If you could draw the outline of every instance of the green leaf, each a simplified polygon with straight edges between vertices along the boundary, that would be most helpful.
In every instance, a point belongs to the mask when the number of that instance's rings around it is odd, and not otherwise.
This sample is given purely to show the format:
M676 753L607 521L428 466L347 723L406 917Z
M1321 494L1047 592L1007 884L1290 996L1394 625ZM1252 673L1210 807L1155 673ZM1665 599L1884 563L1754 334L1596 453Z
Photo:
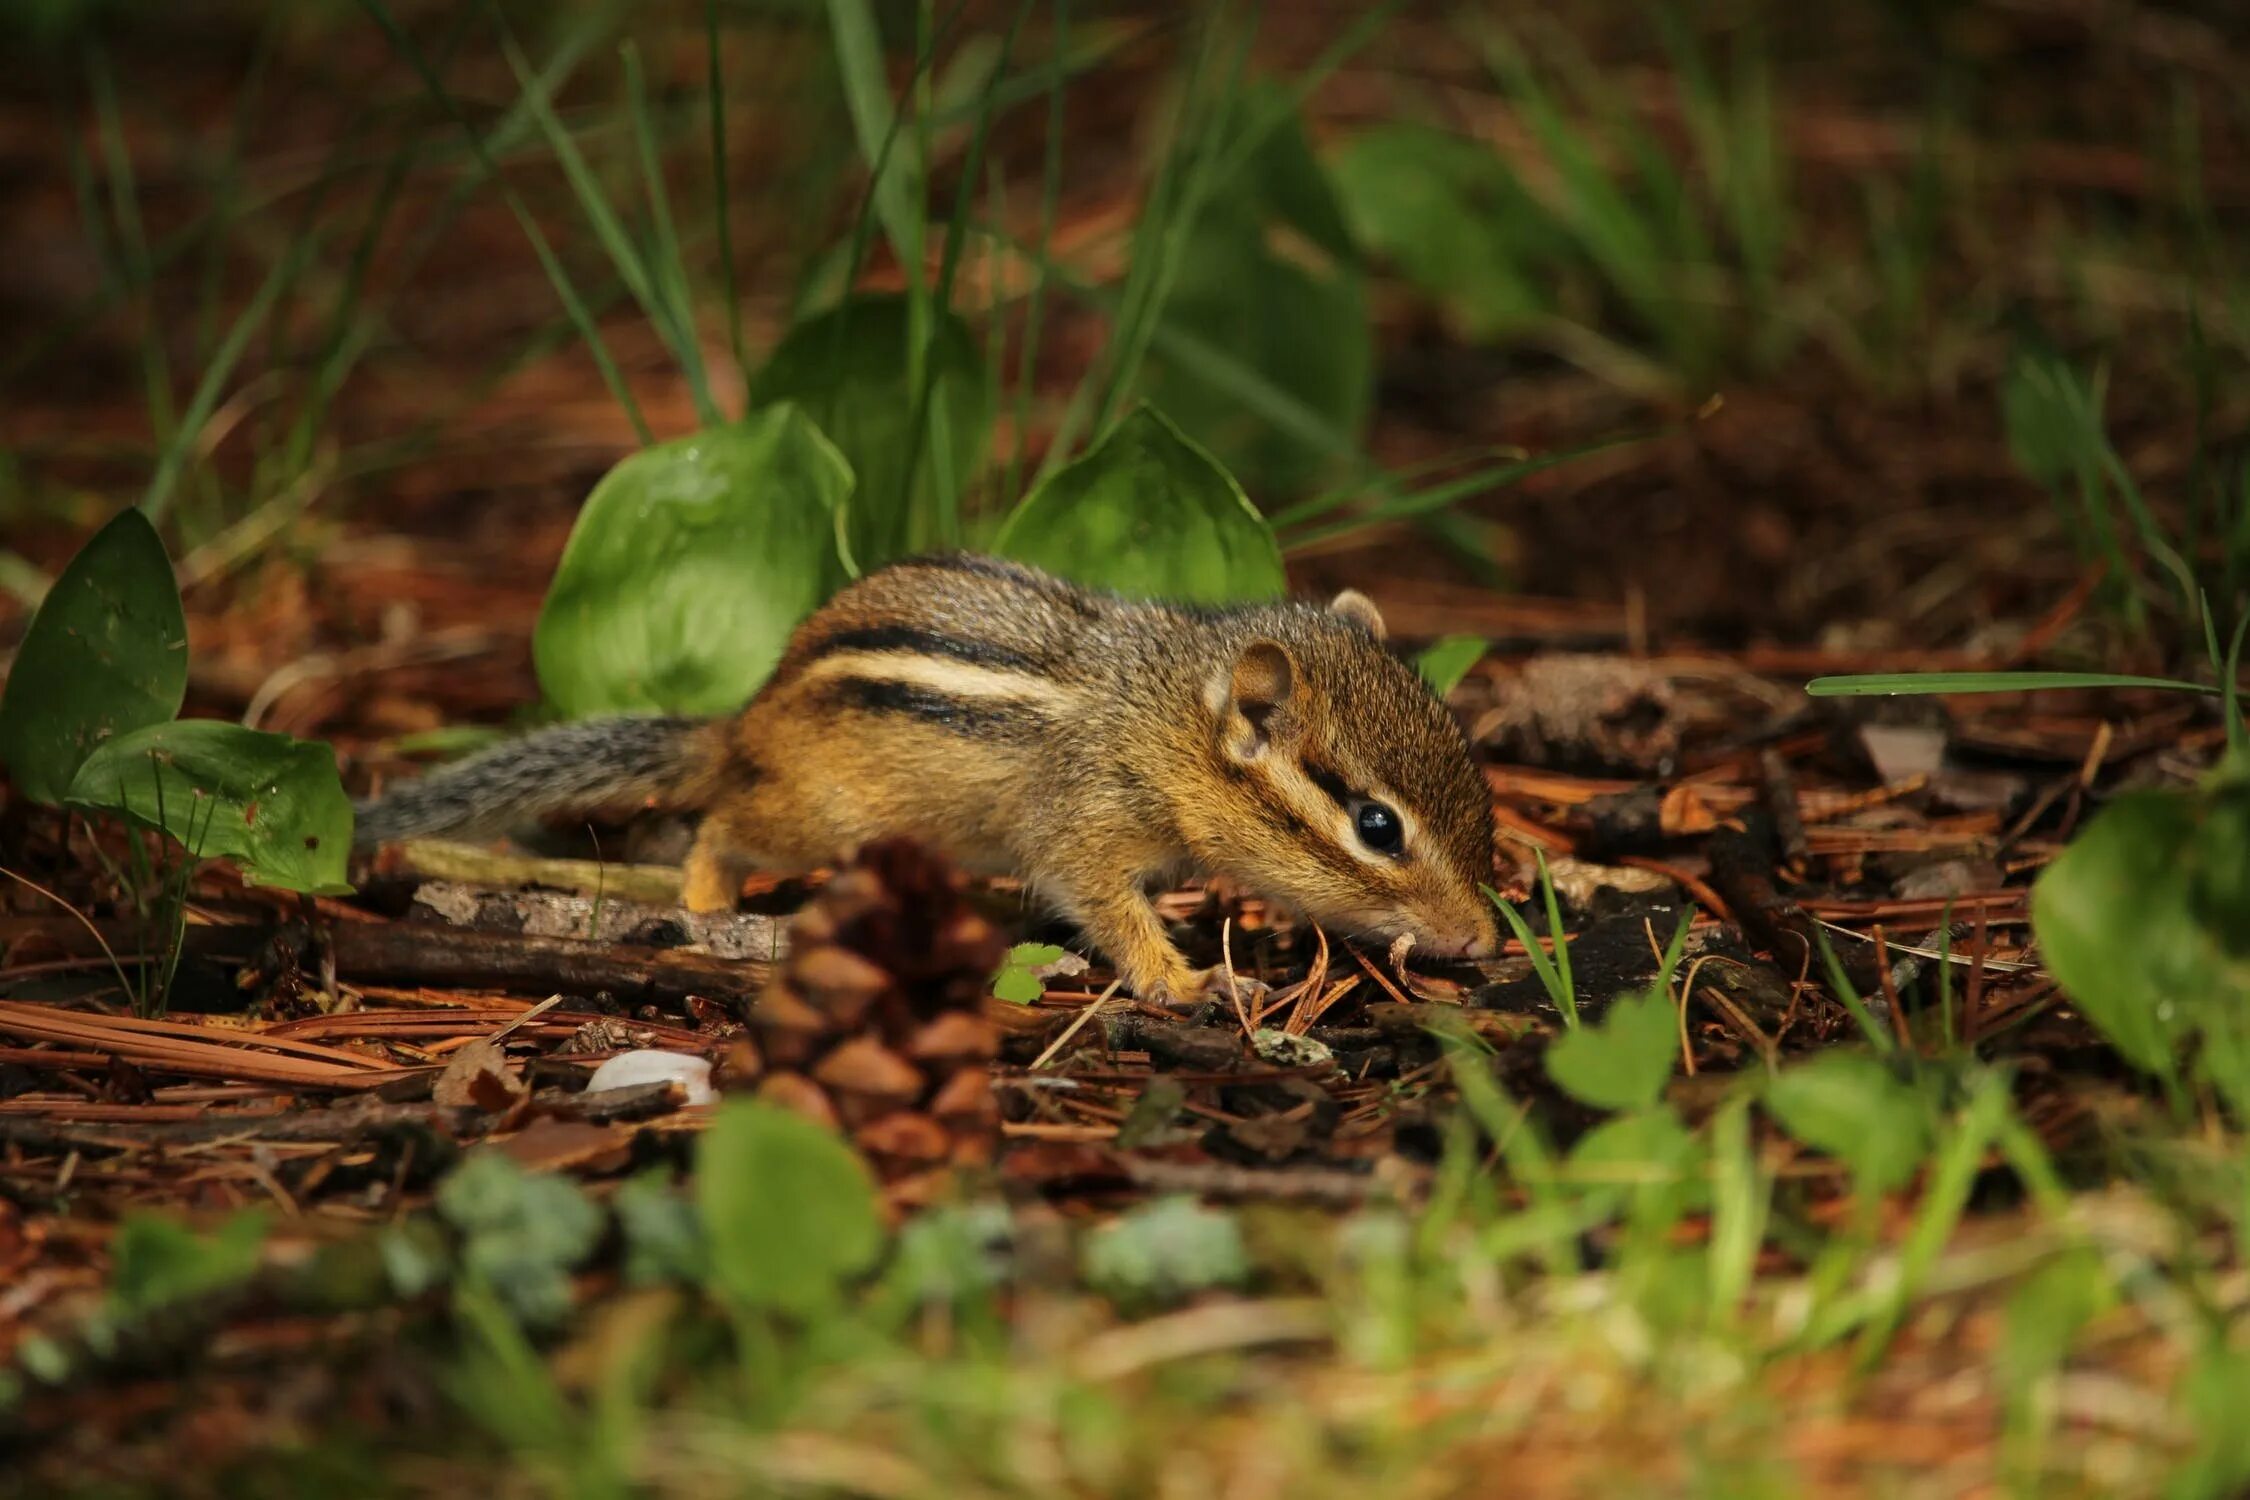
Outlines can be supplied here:
M1242 90L1195 150L1201 164L1186 205L1192 216L1167 229L1163 250L1174 257L1161 297L1151 356L1137 374L1136 388L1259 492L1304 490L1335 465L1339 451L1355 448L1373 397L1373 342L1360 257L1338 198L1310 148L1292 94L1260 81ZM1276 393L1318 426L1318 439L1275 422L1267 393Z
M1601 1123L1577 1142L1567 1157L1571 1182L1589 1193L1615 1194L1636 1205L1636 1216L1666 1227L1709 1192L1696 1165L1699 1143L1669 1108L1650 1108L1616 1116Z
M1235 118L1235 137L1263 128L1256 143L1233 173L1213 190L1237 208L1254 204L1265 219L1293 230L1335 262L1348 263L1358 259L1358 246L1337 189L1313 152L1303 126L1301 114L1285 89L1270 80L1258 80L1241 93Z
M589 1257L599 1243L606 1217L571 1180L553 1174L530 1172L495 1149L474 1150L436 1189L437 1211L465 1237L460 1261L465 1274L498 1295L524 1323L549 1327L563 1320L573 1306L568 1272Z
M1449 694L1486 652L1488 644L1482 637L1467 635L1449 635L1432 644L1416 658L1416 666L1440 697Z
M654 711L706 715L738 708L763 684L795 625L828 597L845 577L835 544L852 479L848 465L803 411L781 403L746 419L643 450L621 461L592 491L574 527L537 623L533 644L537 672L545 694L569 717Z
M2020 1398L2028 1394L2030 1383L2052 1372L2064 1362L2086 1324L2115 1305L2119 1293L2113 1275L2095 1250L2076 1246L2036 1270L2019 1285L2008 1299L2003 1339L1996 1356L2006 1389Z
M1133 1209L1092 1234L1084 1243L1080 1258L1087 1281L1112 1298L1127 1303L1168 1302L1213 1287L1236 1286L1248 1278L1249 1262L1241 1231L1233 1215L1202 1206L1191 1198L1176 1195Z
M1997 671L1989 672L1938 672L1831 676L1812 679L1804 689L1811 696L1853 696L2017 692L2047 689L2121 688L2154 688L2217 694L2221 688L2177 679L2092 672L2050 671Z
M1016 1004L1029 1004L1037 1000L1043 992L1043 981L1037 970L1064 958L1064 950L1055 944L1020 943L1010 949L992 985L992 993L996 998Z
M1308 490L1334 467L1333 447L1356 445L1373 397L1373 343L1363 275L1352 265L1317 269L1274 252L1260 223L1243 215L1211 212L1193 228L1187 239L1160 326L1185 337L1156 343L1138 389L1262 493ZM1243 370L1314 417L1335 442L1317 444L1275 425L1263 407L1237 388ZM1224 352L1226 365L1204 356L1205 349Z
M1484 145L1439 129L1413 124L1383 124L1360 134L1331 162L1331 178L1359 240L1385 257L1417 288L1437 301L1472 340L1496 339L1551 311L1558 272L1570 256L1565 238L1499 154Z
M122 511L86 542L49 591L24 636L0 698L0 754L19 792L38 803L60 804L80 766L99 745L116 736L174 718L184 698L187 675L186 626L172 568L153 526L139 510Z
M2250 999L2250 836L2250 782L2232 779L2192 793L2148 788L2121 796L2091 821L2035 883L2031 912L2041 953L2049 971L2088 1018L2136 1067L2170 1077L2179 1044L2198 1027L2238 1032Z
M908 276L921 275L921 249L926 212L919 132L897 122L877 11L869 0L827 0L826 8L844 96L859 147L871 171L879 170L872 195L872 206Z
M937 517L965 491L981 469L992 421L982 357L975 337L957 315L939 312L923 353L930 392L925 429L915 432L909 304L903 296L854 296L790 329L749 388L753 409L788 400L799 406L836 445L857 477L849 524L851 557L868 567L957 541Z
M1918 1090L1878 1059L1861 1052L1830 1049L1781 1073L1769 1083L1764 1099L1769 1110L1791 1136L1846 1163L1863 1187L1880 1193L1903 1184L1925 1157L1931 1141L1929 1119Z
M298 740L209 719L152 725L107 742L79 767L66 796L72 806L122 813L147 826L165 831L197 858L226 857L236 862L250 882L315 894L347 894L346 861L351 842L352 810L338 776L333 749L324 742Z
M986 1297L1004 1285L1010 1272L1015 1229L1011 1213L1003 1202L981 1199L963 1203L942 1203L914 1216L900 1231L895 1259L885 1280L917 1304L966 1302Z
M1037 486L1010 515L995 541L995 551L1079 581L1132 595L1209 603L1276 597L1287 587L1279 549L1269 526L1225 469L1153 408L1142 406L1130 413L1093 449Z
M239 1286L258 1270L270 1218L264 1211L249 1209L231 1214L213 1233L203 1234L167 1214L130 1212L121 1221L110 1243L113 1267L109 1296L114 1311L137 1314Z
M746 1305L801 1315L814 1315L835 1307L844 1284L872 1266L884 1248L885 1234L874 1184L863 1161L838 1137L807 1119L763 1102L745 1099L725 1103L698 1144L695 1187L709 1246L713 1279L719 1288Z
M669 1168L653 1168L637 1174L621 1185L611 1201L626 1245L624 1273L631 1285L652 1285L670 1282L699 1286L708 1273L707 1245L694 1200L674 1186Z
M1617 999L1599 1024L1581 1025L1558 1038L1547 1050L1544 1063L1551 1079L1573 1097L1595 1108L1621 1111L1647 1109L1660 1099L1678 1053L1677 1015L1667 994L1656 991Z

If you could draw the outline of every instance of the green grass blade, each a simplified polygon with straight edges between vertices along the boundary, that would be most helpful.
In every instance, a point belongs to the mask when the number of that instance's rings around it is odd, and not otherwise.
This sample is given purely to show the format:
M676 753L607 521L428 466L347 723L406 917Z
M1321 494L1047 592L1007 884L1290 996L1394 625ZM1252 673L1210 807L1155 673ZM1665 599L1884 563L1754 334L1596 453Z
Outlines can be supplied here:
M1896 1274L1886 1285L1853 1353L1854 1370L1865 1372L1881 1358L1925 1278L1959 1225L1986 1152L2000 1136L2011 1107L2005 1076L1989 1071L1976 1078L1965 1110L1938 1151L1913 1223L1900 1249Z
M980 95L983 106L976 115L971 138L963 160L954 207L944 240L935 301L940 308L951 308L953 287L971 219L972 196L982 172L982 164L992 123L999 115L994 101L998 82L1009 62L1035 0L1021 0L1002 38L997 61Z
M1268 136L1292 117L1328 79L1353 57L1366 47L1404 6L1404 0L1384 0L1365 9L1339 37L1285 83L1271 102L1248 122L1231 143L1217 167L1216 176L1220 182L1231 181L1255 155Z
M154 271L144 224L139 211L137 180L124 134L114 79L105 52L96 47L89 53L89 75L121 267L128 293L145 298L141 343L145 395L159 447L168 446L176 435L173 389L165 343L158 330L153 291Z
M396 205L415 155L411 145L394 153L377 186L334 299L314 360L310 384L287 442L283 462L285 476L301 472L309 462L330 405L367 344L362 321L366 288L378 244Z
M957 465L949 449L953 436L950 424L932 420L936 381L934 367L924 358L915 384L910 431L917 440L902 469L902 484L896 503L902 508L911 505L926 452L935 446L928 465L936 490L930 540L948 548L961 544L960 496L953 490ZM994 113L990 109L978 116L962 169L942 251L941 268L932 302L937 309L951 309L954 283L971 216L972 195L982 170L983 157ZM1001 43L997 64L986 81L985 98L1008 64L1033 0L1021 0ZM926 127L927 109L917 112Z
M1067 70L1056 68L1050 85L1043 157L1039 236L1031 257L1034 279L1027 298L1012 421L1013 446L1000 501L1011 506L1022 498L1025 435L1028 430L1029 403L1036 386L1037 361L1048 288L1052 241L1060 200ZM1067 56L1070 15L1070 0L1055 0L1053 45L1058 56ZM1004 231L1006 225L995 220L995 231Z
M1635 433L1604 439L1551 454L1503 463L1420 491L1382 493L1372 506L1351 516L1289 535L1283 542L1286 550L1300 550L1367 528L1441 512L1466 501L1508 487L1537 474L1608 450L1653 440L1657 433ZM1286 509L1274 518L1276 528L1301 524L1324 508L1309 504Z
M292 249L272 266L213 353L184 412L164 445L140 506L153 523L161 523L171 507L186 460L219 403L227 383L254 333L266 320L282 291L295 279L309 259L315 238L301 238Z
M1573 987L1567 983L1556 961L1541 944L1520 912L1491 887L1480 887L1499 912L1514 936L1524 947L1535 973L1549 997L1564 1017L1567 1026L1575 1029L1579 1022ZM1557 954L1562 952L1564 944L1558 928L1552 936Z
M2016 692L2049 689L2122 688L2153 688L2217 694L2220 688L2179 679L2093 672L2053 671L1968 671L1825 676L1808 681L1804 690L1811 696L1856 696Z
M1055 39L1051 57L997 81L990 90L989 108L1001 114L1064 88L1071 80L1097 71L1102 65L1127 52L1155 29L1155 24L1089 27L1083 35L1083 51L1070 52L1071 33L1067 23L1067 0L1056 0L1052 33ZM934 106L929 117L932 129L941 132L974 122L987 108L986 98L980 97Z
M1477 36L1488 64L1554 167L1557 181L1555 210L1583 246L1586 253L1684 370L1703 355L1702 332L1673 289L1665 228L1622 190L1604 165L1589 132L1566 118L1559 103L1540 79L1541 70L1502 29L1487 22ZM1645 169L1660 158L1643 130L1628 119L1614 121L1630 155L1636 147Z
M1085 372L1056 426L1033 488L1069 461L1081 435L1100 434L1122 396L1136 378L1203 201L1198 190L1214 156L1208 136L1224 121L1233 91L1225 84L1213 91L1206 84L1227 16L1225 5L1207 12L1188 62L1177 118L1135 231L1129 270L1119 293L1111 331L1101 355ZM1238 69L1247 55L1247 43L1235 58Z
M2236 624L2222 673L2224 688L2223 705L2230 757L2236 761L2238 769L2250 772L2250 726L2245 726L2240 699L2240 675L2246 632L2250 632L2250 614L2245 614Z
M1738 1098L1720 1109L1712 1124L1712 1203L1709 1245L1706 1254L1707 1308L1711 1324L1723 1329L1734 1325L1755 1281L1757 1259L1764 1242L1775 1172L1762 1160L1751 1134L1748 1101Z
M1568 998L1567 1007L1569 1014L1575 1017L1577 1013L1574 978L1568 943L1563 925L1558 893L1546 861L1543 849L1535 848L1538 875L1549 925L1548 930L1552 940L1555 969L1564 992Z
M678 341L674 353L681 363L701 424L718 426L722 418L712 398L700 343L695 327L686 266L674 222L647 96L646 81L637 46L629 39L621 48L637 150L654 240L653 265L647 268L652 295L667 308L667 320Z
M892 100L881 49L880 36L869 0L827 0L827 11L847 108L860 147L872 174L871 194L874 211L893 247L910 287L921 284L923 164L914 152L898 150L899 114ZM917 77L926 70L918 65Z
M1878 1024L1847 975L1824 930L1816 926L1813 935L1831 988L1875 1051L1886 1056L1896 1053L1899 1046L1898 1039L1888 1026Z
M725 304L728 342L739 380L747 387L751 372L745 346L741 302L737 282L731 226L721 40L718 19L718 0L705 0L704 10L707 59L707 88L714 213L721 267L721 288Z
M625 230L571 134L554 111L551 100L538 85L536 75L512 34L502 21L501 49L529 106L601 246L632 295L677 360L686 365L680 331L672 325L669 306L661 296L642 252Z
M233 227L239 220L239 198L250 129L277 46L282 10L274 7L261 21L231 106L225 146L220 153L217 173L209 189L211 233L205 236L191 358L198 362L210 352L217 337L228 251L234 240Z
M360 0L362 4L396 50L410 62L431 97L466 137L485 176L493 181L530 242L536 256L609 389L645 446L654 439L632 394L568 274L520 196L499 172L492 150L483 137L477 134L459 105L434 72L426 56L399 25L383 0Z
M1224 76L1209 99L1194 103L1195 113L1185 116L1179 140L1183 163L1169 212L1159 224L1153 272L1142 284L1142 297L1128 304L1131 316L1112 337L1104 353L1110 357L1090 431L1104 433L1126 403L1150 352L1164 329L1163 317L1194 233L1215 191L1226 182L1222 146L1235 117L1234 101L1241 97L1255 38L1255 19L1233 48ZM1214 6L1206 34L1215 45L1228 19L1227 6ZM1200 50L1196 78L1203 76L1200 60L1209 55ZM1196 101L1196 86L1191 81L1189 99Z

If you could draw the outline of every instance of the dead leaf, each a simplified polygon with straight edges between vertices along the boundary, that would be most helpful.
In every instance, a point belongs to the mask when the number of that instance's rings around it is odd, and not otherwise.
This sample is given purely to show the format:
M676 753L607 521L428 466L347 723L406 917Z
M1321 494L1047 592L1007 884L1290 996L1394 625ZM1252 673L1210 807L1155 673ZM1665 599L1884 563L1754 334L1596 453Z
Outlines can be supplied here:
M508 1061L500 1044L481 1038L460 1048L451 1056L433 1087L432 1098L439 1106L451 1108L471 1107L490 1113L503 1113L529 1093L519 1073Z
M1706 833L1718 827L1719 817L1693 785L1678 785L1665 794L1660 807L1660 828L1665 835L1673 837Z

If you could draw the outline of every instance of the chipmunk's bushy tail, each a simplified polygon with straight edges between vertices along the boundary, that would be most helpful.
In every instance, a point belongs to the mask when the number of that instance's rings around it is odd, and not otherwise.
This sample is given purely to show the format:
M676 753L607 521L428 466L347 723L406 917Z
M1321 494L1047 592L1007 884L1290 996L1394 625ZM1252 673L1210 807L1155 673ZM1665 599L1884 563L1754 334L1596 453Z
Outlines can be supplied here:
M450 832L498 832L550 814L624 812L646 805L697 807L716 780L725 756L724 721L669 717L621 717L563 724L512 740L356 805L354 846L367 847L392 839Z

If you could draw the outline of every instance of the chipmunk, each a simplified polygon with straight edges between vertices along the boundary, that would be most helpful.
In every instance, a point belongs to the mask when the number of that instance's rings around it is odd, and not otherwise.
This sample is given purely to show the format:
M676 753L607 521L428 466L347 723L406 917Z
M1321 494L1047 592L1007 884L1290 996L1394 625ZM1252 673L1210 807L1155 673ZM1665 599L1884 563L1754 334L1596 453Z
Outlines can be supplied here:
M1190 872L1224 876L1344 933L1389 940L1410 934L1424 953L1475 958L1496 950L1496 918L1479 885L1493 876L1494 843L1489 797L1460 727L1415 671L1383 646L1384 622L1365 595L1346 590L1329 607L1293 602L1206 609L1124 599L997 558L952 553L897 562L852 583L798 626L768 682L739 714L719 719L628 717L563 724L496 748L358 806L357 843L520 822L536 815L662 807L703 813L683 874L684 905L698 912L732 907L750 870L810 870L880 835L917 835L975 873L1015 875L1087 936L1139 996L1194 1000L1212 982L1170 943L1146 890Z

